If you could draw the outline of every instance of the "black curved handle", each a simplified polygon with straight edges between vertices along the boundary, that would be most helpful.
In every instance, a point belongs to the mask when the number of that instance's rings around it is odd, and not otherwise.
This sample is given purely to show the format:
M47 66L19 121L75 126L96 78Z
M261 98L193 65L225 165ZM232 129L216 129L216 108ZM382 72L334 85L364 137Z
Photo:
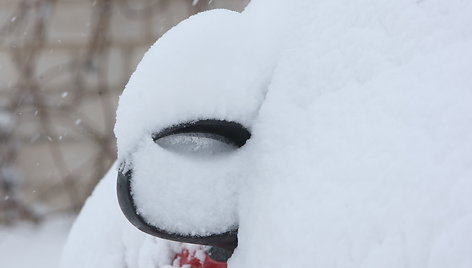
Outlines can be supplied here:
M130 182L132 178L132 169L123 174L120 170L118 173L117 184L117 194L120 207L127 219L136 227L140 230L151 235L161 238L181 242L215 246L224 249L232 253L237 246L237 229L223 233L206 236L201 236L185 235L176 233L172 233L147 223L143 217L137 213L137 209L131 194L131 189Z
M232 254L238 243L237 235L238 229L231 230L224 233L216 234L205 236L185 235L176 233L172 233L152 225L147 222L142 216L137 213L137 208L131 194L131 183L133 171L132 169L123 174L122 170L118 171L117 185L117 194L120 207L127 219L136 227L140 230L151 235L161 238L181 242L213 246L216 247L209 252L222 261L226 261ZM250 132L239 123L221 120L208 119L204 120L194 121L173 126L152 135L154 141L166 136L181 133L189 133L193 132L218 134L226 138L232 142L238 147L242 147L251 136Z
M201 120L188 122L172 126L168 128L162 130L152 135L153 140L156 141L161 138L167 136L175 134L196 132L199 133L205 133L216 134L222 136L226 138L233 143L238 147L242 147L251 136L251 134L245 127L238 123L230 121L210 119Z

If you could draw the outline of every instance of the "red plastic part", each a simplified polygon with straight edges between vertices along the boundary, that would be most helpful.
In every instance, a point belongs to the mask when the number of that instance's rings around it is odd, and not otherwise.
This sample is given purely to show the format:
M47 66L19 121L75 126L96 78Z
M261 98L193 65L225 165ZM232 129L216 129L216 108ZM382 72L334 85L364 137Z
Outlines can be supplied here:
M183 249L181 253L176 255L176 259L178 258L180 259L179 264L181 268L185 265L190 265L190 267L188 268L227 268L227 263L223 262L219 262L214 260L205 252L205 259L203 263L196 257L195 258L195 253L190 254L190 253L187 249Z

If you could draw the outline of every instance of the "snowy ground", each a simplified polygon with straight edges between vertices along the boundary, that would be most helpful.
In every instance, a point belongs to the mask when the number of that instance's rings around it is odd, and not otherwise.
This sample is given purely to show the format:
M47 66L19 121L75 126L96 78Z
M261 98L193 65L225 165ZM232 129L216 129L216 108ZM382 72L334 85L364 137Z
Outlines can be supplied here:
M0 267L5 268L53 268L58 266L64 243L67 237L68 232L75 218L71 216L63 216L51 219L37 226L30 224L21 224L17 226L9 228L4 227L0 227Z

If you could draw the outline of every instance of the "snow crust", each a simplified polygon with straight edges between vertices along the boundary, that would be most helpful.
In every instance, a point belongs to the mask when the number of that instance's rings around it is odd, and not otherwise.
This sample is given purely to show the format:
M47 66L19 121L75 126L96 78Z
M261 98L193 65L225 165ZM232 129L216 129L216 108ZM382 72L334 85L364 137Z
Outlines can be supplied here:
M310 1L254 0L242 14L220 10L202 13L185 21L170 31L147 52L120 98L115 131L118 141L119 162L133 169L132 191L139 213L152 224L180 233L205 234L221 232L239 226L239 244L228 267L472 267L472 66L472 1L406 0L324 0ZM112 171L88 202L72 233L65 263L72 263L77 252L85 252L91 244L95 255L87 255L81 267L120 267L126 254L139 254L145 259L160 260L148 265L168 265L171 246L134 230L121 215L116 204ZM252 136L246 145L232 153L206 158L193 157L166 150L152 141L152 134L170 126L198 119L222 119L239 122L251 130ZM155 267L135 262L126 267ZM95 229L93 222L103 222L106 228ZM145 251L143 247L160 249ZM92 265L101 262L106 266Z

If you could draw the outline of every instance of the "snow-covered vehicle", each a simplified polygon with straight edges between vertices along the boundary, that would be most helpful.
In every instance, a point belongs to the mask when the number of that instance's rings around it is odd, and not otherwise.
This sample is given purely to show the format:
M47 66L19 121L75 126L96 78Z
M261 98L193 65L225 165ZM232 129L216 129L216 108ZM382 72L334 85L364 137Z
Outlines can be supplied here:
M225 249L229 268L276 267L441 267L472 268L472 73L472 1L360 0L253 0L243 13L215 10L193 16L168 32L146 53L120 99L115 130L118 146L118 161L98 186L87 202L71 232L62 262L64 268L121 267L134 268L179 267L192 258L205 262L207 247L182 243L193 242ZM117 175L119 200L116 193ZM157 238L152 235L182 242Z

